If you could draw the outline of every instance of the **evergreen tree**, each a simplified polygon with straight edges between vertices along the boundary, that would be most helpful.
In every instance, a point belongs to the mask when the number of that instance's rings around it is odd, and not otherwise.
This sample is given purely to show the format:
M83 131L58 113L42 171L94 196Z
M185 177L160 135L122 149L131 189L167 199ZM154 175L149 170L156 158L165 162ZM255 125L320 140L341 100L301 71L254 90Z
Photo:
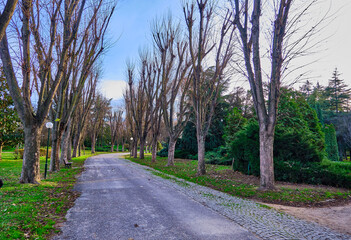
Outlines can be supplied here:
M12 99L9 92L5 77L1 67L0 71L1 75L0 76L0 158L1 160L2 147L5 145L14 145L18 143L22 139L23 135L20 129L20 120L18 116Z
M329 102L329 110L334 111L337 113L340 112L347 110L347 104L350 98L351 90L344 82L344 80L340 79L340 75L341 75L336 68L333 73L332 77L329 81L328 87L325 89Z
M300 88L300 92L301 92L307 97L305 98L309 98L309 97L311 94L313 90L313 87L311 82L307 80L306 81Z
M336 161L340 160L339 159L338 146L336 135L336 132L334 127L333 124L329 124L324 127L325 137L325 142L327 155L329 160Z

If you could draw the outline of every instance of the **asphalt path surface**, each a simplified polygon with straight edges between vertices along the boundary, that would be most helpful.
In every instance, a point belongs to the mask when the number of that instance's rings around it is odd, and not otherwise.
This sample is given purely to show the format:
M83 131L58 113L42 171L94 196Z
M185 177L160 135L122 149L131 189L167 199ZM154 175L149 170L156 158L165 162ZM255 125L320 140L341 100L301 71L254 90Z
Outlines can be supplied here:
M231 220L183 194L175 189L166 185L155 176L151 175L144 169L124 159L118 158L118 154L108 154L89 158L85 164L85 169L74 188L82 193L76 201L74 207L70 209L66 216L67 220L62 228L62 233L53 239L102 239L106 240L113 239L138 240L197 239L201 240L228 239L233 240L260 239Z

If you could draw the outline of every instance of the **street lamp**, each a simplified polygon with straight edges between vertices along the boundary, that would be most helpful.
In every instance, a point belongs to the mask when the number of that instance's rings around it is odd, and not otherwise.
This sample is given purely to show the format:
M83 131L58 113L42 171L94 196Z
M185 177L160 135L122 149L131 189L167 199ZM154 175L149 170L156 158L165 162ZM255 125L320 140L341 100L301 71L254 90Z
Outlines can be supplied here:
M47 146L46 159L45 168L44 179L46 179L47 171L48 155L49 142L50 134L50 130L53 126L53 123L51 122L47 122L46 124L46 128L48 128L48 133Z
M131 158L132 150L132 145L133 137L131 137L130 140L131 141L130 144L130 156Z

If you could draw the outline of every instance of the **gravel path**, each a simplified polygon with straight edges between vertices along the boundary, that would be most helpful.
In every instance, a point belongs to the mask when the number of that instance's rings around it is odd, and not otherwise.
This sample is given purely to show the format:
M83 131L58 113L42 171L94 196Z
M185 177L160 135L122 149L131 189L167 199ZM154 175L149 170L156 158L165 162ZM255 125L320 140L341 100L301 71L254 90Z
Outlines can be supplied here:
M246 240L256 240L260 239L248 230L231 220L172 187L172 183L168 182L137 165L123 159L118 159L116 154L94 156L85 162L85 169L74 188L83 194L75 201L75 205L69 210L66 216L67 220L62 228L62 234L53 239L80 239L127 240L131 239L138 240L166 240L170 239L179 240L231 240L235 239Z
M305 221L263 206L252 201L242 199L168 175L159 172L153 169L119 158L117 154L101 155L88 159L85 165L86 169L75 188L83 194L76 200L75 205L67 214L67 221L62 229L63 233L53 239L135 239L165 239L250 239L344 239L351 239L351 235L344 235L314 223Z

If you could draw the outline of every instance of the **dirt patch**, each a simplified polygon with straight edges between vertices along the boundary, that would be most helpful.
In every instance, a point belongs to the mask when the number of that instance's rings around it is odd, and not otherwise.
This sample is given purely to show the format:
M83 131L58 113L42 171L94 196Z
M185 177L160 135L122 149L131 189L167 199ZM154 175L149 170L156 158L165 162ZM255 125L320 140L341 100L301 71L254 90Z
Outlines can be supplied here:
M287 213L300 219L315 222L323 226L330 228L339 232L351 235L351 229L350 225L351 219L351 204L343 206L332 207L312 208L298 207L284 206L275 204L271 204L263 203L279 211Z

